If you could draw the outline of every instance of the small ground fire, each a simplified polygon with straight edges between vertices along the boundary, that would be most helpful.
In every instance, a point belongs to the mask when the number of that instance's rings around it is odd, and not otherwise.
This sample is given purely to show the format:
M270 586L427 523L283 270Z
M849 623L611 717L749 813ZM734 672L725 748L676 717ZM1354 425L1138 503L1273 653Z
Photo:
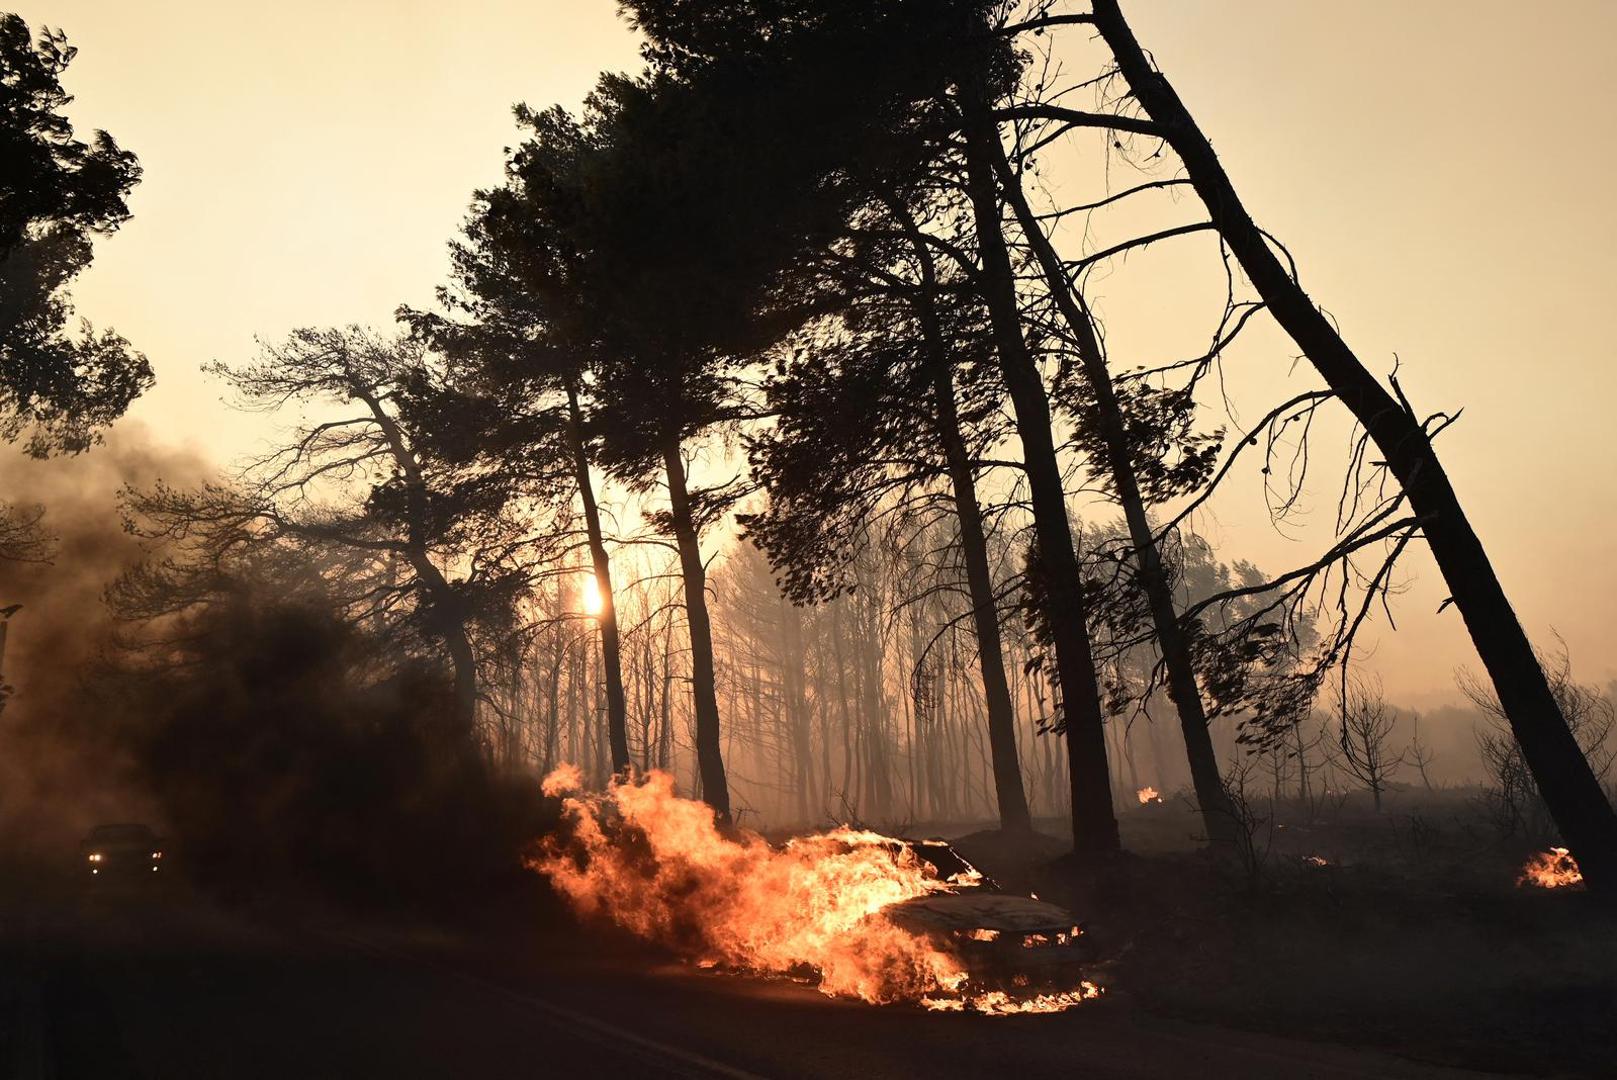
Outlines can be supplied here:
M884 910L900 902L950 891L973 882L942 877L900 840L848 827L796 838L778 847L745 830L719 831L706 804L676 796L672 775L655 771L597 794L583 791L578 769L564 764L543 781L545 795L562 798L565 824L558 838L545 841L530 861L582 915L604 917L642 938L671 948L700 968L808 980L829 996L850 997L874 1004L915 1004L932 1010L997 1014L1057 1012L1100 995L1100 988L1087 980L1070 989L1028 986L1025 993L976 988L960 959L928 937L886 918ZM969 866L962 874L981 879Z
M1583 877L1575 859L1566 847L1552 847L1549 851L1536 854L1529 858L1517 880L1518 885L1551 889L1577 885L1583 883Z
M1163 801L1158 791L1155 787L1147 785L1138 789L1136 793L1138 801L1141 805L1159 804Z

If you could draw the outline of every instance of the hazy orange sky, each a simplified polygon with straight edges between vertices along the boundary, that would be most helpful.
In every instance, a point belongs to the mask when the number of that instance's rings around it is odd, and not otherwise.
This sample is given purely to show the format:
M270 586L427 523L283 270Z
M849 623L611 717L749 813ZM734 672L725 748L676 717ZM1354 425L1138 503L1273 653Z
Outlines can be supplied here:
M1339 320L1350 343L1380 373L1400 354L1405 384L1423 409L1467 407L1439 448L1525 622L1538 640L1560 631L1585 679L1617 675L1607 608L1617 589L1611 527L1617 520L1617 445L1607 431L1617 383L1608 317L1617 267L1617 208L1607 179L1617 160L1617 69L1607 55L1617 29L1617 5L1589 0L1556 4L1137 0L1125 10L1221 153L1249 207L1299 258L1305 285ZM389 0L223 4L189 0L27 0L18 10L28 22L63 27L82 51L66 77L80 128L104 127L140 156L146 177L131 200L135 218L99 250L76 292L80 313L118 328L152 358L159 382L126 422L224 461L253 448L264 422L229 412L199 365L251 357L254 334L273 338L298 325L387 322L399 302L426 303L447 269L445 250L474 188L498 180L514 102L577 104L600 70L635 65L635 43L608 0L477 0L452 4ZM1205 250L1196 264L1175 253L1133 260L1099 291L1115 357L1152 359L1206 337L1206 304L1174 306L1206 280ZM1473 661L1455 613L1433 614L1443 592L1423 554L1413 560L1396 636L1380 628L1373 662L1393 696L1415 702L1453 698L1453 669ZM1203 524L1228 551L1274 569L1319 545L1319 534L1282 538L1254 515L1231 511ZM1309 382L1277 335L1260 336L1243 353L1239 387L1257 407ZM1088 56L1077 33L1072 63Z

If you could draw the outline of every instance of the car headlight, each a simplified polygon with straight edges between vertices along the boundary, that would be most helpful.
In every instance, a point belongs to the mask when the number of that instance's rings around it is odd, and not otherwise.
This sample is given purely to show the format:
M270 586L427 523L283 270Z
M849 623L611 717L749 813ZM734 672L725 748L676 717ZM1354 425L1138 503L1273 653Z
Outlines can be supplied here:
M103 862L103 855L100 853L92 853L88 855L88 861L95 863Z
M151 853L151 858L154 860L159 860L163 858L163 851L155 851Z

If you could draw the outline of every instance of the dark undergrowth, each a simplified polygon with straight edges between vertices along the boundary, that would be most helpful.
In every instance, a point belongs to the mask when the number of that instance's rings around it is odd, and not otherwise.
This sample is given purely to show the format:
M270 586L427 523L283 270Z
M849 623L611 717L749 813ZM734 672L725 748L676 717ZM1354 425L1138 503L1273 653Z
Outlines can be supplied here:
M1057 861L1027 875L1047 898L1060 899L1087 921L1118 993L1153 1013L1250 1030L1372 1047L1417 1060L1483 1070L1544 1075L1617 1076L1617 910L1578 888L1551 890L1518 887L1514 879L1530 845L1481 828L1467 792L1421 792L1378 814L1349 800L1320 816L1282 802L1263 838L1263 857L1254 867L1185 849L1193 818L1170 803L1130 812L1123 821L1127 846L1137 852L1096 873ZM999 864L987 849L978 855L986 871L1015 880L1028 868Z

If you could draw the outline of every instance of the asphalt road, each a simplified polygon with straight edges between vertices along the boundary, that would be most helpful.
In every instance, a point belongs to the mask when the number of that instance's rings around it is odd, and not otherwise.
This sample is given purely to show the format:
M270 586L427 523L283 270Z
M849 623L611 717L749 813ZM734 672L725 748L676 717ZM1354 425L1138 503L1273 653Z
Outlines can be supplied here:
M1371 1054L1161 1021L1129 1008L1125 997L1054 1016L994 1018L936 1014L834 1001L798 985L694 973L601 945L577 929L493 940L260 913L250 918L222 910L180 889L95 890L31 899L26 888L15 890L0 919L0 1061L25 1080L353 1078L662 1077L933 1077L1238 1078L1459 1077L1473 1074L1425 1068Z

